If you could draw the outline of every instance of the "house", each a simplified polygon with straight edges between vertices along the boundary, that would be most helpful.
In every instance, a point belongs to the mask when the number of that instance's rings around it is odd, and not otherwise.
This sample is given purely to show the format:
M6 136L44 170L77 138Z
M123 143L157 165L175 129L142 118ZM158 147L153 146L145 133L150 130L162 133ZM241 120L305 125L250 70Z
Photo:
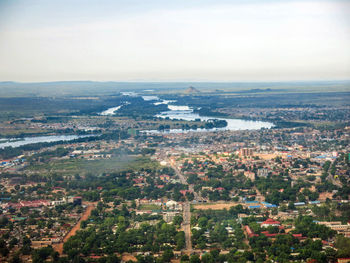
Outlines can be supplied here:
M254 233L252 229L247 225L246 224L245 229L247 234L249 238L256 236L258 236L258 235Z
M270 218L265 221L261 223L261 227L265 227L264 228L266 227L273 226L280 226L280 222L272 219Z
M191 193L193 191L189 190L180 190L180 193L185 196L187 193Z
M264 168L260 168L259 170L258 168L258 177L267 177L268 175L268 169Z
M179 212L165 212L163 215L163 220L167 223L168 223L172 222L174 218L178 213Z
M177 202L172 200L168 200L170 201L166 202L166 208L169 210L180 210L182 209L181 204L180 204Z
M170 176L168 175L160 175L160 180L162 180L164 182L169 182L170 178Z
M245 171L244 173L245 177L246 177L252 181L256 180L255 179L255 173L249 171Z

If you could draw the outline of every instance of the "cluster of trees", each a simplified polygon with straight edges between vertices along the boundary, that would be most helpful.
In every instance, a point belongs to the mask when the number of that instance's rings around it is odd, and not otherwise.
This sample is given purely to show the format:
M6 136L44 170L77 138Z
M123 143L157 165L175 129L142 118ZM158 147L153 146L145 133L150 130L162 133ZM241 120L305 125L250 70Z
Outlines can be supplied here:
M242 189L251 189L253 186L253 182L245 177L243 173L239 173L238 175L234 176L232 171L225 171L222 165L216 165L211 161L206 161L204 164L199 162L197 159L193 159L192 162L185 161L183 165L182 172L186 172L188 176L187 181L190 184L194 184L195 191L200 192L203 197L208 197L212 201L224 200L227 201L233 199L230 197L230 193L233 189L238 193L243 195ZM204 171L206 176L208 177L208 180L202 180L198 177L197 172L199 171ZM244 169L246 165L238 165L236 164L233 169ZM214 190L204 189L202 191L202 187L210 187ZM232 159L232 164L235 164L235 160ZM203 168L203 166L206 167L208 164L208 168Z
M105 201L112 202L117 199L132 200L142 198L157 199L161 197L167 196L171 198L173 192L179 193L180 190L185 189L185 186L179 183L170 183L164 184L164 182L158 179L160 174L166 174L172 176L176 173L170 168L158 167L155 162L151 161L148 157L141 157L133 161L133 167L134 168L108 174L97 175L89 173L85 175L83 181L81 176L77 175L64 178L60 175L51 174L50 176L43 178L43 183L41 187L43 191L51 191L53 187L62 187L71 194L75 194L82 195L85 200L92 201L98 201L102 197ZM146 183L144 187L134 187L134 179L140 176L140 175L145 178ZM164 185L164 188L158 188L157 185ZM33 188L27 188L26 191L29 190Z
M118 116L127 116L136 119L144 118L145 116L152 117L155 115L168 110L168 108L166 104L164 104L154 105L154 101L148 101L144 100L140 97L128 97L128 100L129 104L126 104L117 111L116 114Z
M249 243L254 254L255 261L260 262L265 262L266 259L274 260L278 262L289 262L293 260L302 260L313 259L318 261L316 262L333 262L338 254L338 257L343 254L337 252L333 249L328 249L321 253L323 245L321 240L326 240L334 237L335 233L336 232L325 226L314 223L312 217L306 216L299 216L295 222L295 228L291 233L285 234L283 230L280 230L276 227L270 227L266 229L262 229L256 222L258 219L253 217L245 218L242 224L249 224L250 228L259 236L249 237ZM262 230L266 230L270 233L277 233L277 234L274 240L273 240L260 233ZM349 250L346 248L347 240L338 238L340 246L345 250L344 256ZM291 234L299 233L308 238L305 241L301 242ZM313 240L313 238L321 238L319 239ZM260 222L263 219L259 219Z
M233 219L236 218L238 213L242 213L249 212L240 205L232 207L228 210L197 210L193 213L196 215L191 218L191 225L195 226L192 230L192 244L200 249L206 248L208 243L213 245L213 246L225 248L226 249L235 247L238 248L244 248L245 244L241 241L244 239L244 234L239 224ZM230 235L226 228L226 227L231 226L234 230L234 235Z
M290 262L294 260L303 260L312 259L318 262L335 262L338 257L349 255L349 250L344 243L349 242L348 240L341 240L337 241L343 249L338 252L332 248L328 248L324 251L322 251L323 244L321 240L313 240L309 238L302 242L301 242L290 234L281 234L276 236L275 240L273 241L265 236L261 235L249 239L249 243L252 248L256 262L264 262L268 258L277 262Z
M28 158L28 161L33 162L35 161L40 162L46 162L50 159L54 157L61 157L65 156L69 153L69 149L61 147L58 147L57 149L50 151L46 151L39 153L33 155Z
M160 251L175 250L181 250L185 245L185 239L184 232L176 230L176 226L172 224L168 224L161 220L155 225L150 225L142 222L139 228L129 228L134 214L129 213L125 206L121 210L115 209L110 212L106 212L103 205L101 203L92 213L88 221L83 224L84 229L73 236L64 244L64 251L70 260L79 255L87 256L91 254L99 255L104 254L111 255L116 252L121 253L139 251L156 253Z
M12 158L20 155L27 151L37 151L44 148L51 147L57 145L61 145L75 143L89 142L103 140L112 140L117 141L129 138L131 136L124 130L112 130L111 132L95 135L96 134L86 137L84 137L68 141L45 142L29 144L13 148L11 146L0 149L0 158L7 159ZM48 156L54 156L55 152L48 151L41 154L40 157L44 158ZM61 154L61 152L56 152L56 154Z
M4 159L12 158L16 156L18 156L22 154L26 151L35 151L39 150L43 148L50 147L56 145L60 145L70 143L88 142L91 141L99 140L102 138L99 136L89 136L91 137L86 137L80 138L66 142L68 141L47 142L38 143L30 144L25 145L13 148L11 146L0 149L0 157Z
M295 221L295 229L292 231L295 233L300 233L304 236L308 237L309 238L321 238L322 240L326 240L335 236L336 232L336 231L332 230L329 228L323 225L315 224L317 223L313 222L313 218L309 216L299 216Z
M319 193L311 191L308 189L311 185L311 183L301 180L295 181L292 188L291 179L288 175L286 176L269 176L266 178L259 177L254 183L261 193L265 194L266 200L267 202L278 205L280 203L284 201L288 201L293 202L297 201L304 202L308 200L313 201L319 197ZM305 188L301 193L300 188ZM283 189L283 191L279 190Z

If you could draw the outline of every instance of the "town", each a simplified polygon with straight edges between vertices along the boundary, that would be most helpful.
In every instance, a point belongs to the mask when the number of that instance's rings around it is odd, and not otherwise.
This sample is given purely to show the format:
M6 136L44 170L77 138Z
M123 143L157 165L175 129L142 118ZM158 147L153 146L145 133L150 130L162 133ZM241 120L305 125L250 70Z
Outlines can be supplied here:
M105 257L109 262L148 261L152 258L164 261L174 260L197 262L226 261L230 262L265 261L287 262L314 259L318 262L331 262L347 258L350 239L349 166L349 127L330 130L307 127L294 128L206 132L166 133L145 133L133 131L115 137L56 144L32 150L23 150L20 155L1 161L1 260L14 259L25 261L50 260L59 262L80 257L88 262L99 262Z
M146 0L0 0L0 263L350 263L350 1L342 0L221 0Z

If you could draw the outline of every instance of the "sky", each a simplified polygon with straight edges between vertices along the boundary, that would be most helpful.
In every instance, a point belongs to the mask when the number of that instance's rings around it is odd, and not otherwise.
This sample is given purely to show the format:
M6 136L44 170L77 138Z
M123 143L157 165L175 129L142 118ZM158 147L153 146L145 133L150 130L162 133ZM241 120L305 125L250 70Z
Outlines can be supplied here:
M286 81L313 80L350 80L350 0L311 0L307 1L289 0L179 0L173 1L157 0L0 0L0 81L19 81L23 82L81 80L108 81Z

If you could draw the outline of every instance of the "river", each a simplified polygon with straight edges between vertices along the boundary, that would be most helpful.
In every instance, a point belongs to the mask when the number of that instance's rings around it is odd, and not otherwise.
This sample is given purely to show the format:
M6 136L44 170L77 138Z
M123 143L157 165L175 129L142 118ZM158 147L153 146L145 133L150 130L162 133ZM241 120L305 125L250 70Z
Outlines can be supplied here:
M195 113L193 108L189 106L185 105L173 105L177 100L165 100L161 99L157 96L140 96L146 101L155 101L153 105L167 104L169 110L156 115L156 117L182 120L191 121L197 120L206 121L214 119L220 120L224 120L227 122L227 126L222 128L203 129L189 130L175 129L171 129L163 131L153 130L147 130L142 132L151 133L186 133L190 131L200 132L217 131L232 130L230 131L239 130L256 130L264 128L268 129L273 127L275 125L273 123L262 121L255 121L239 119L224 118L220 117L201 116L197 113ZM116 107L105 110L110 114L108 115L113 115L117 107ZM133 92L124 92L123 95L128 96L137 96L137 94Z
M17 138L5 139L1 139L0 145L0 149L2 149L6 147L13 147L13 148L29 144L47 142L68 141L76 139L81 138L92 136L93 135L54 135L52 136L45 136L31 137Z

